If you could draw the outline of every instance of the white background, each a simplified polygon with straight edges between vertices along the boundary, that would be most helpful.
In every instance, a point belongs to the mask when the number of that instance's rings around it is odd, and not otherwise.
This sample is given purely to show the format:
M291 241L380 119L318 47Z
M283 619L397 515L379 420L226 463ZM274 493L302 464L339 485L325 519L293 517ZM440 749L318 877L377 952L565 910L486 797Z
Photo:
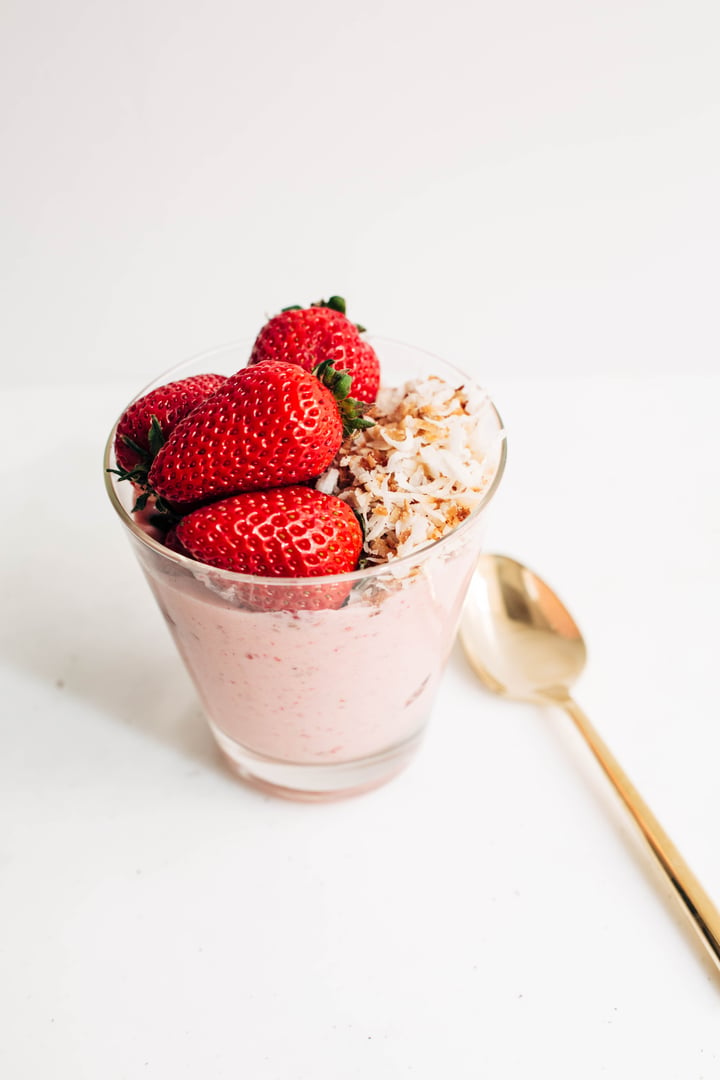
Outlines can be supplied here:
M4 0L2 23L3 281L6 305L2 366L12 381L141 378L165 363L254 332L265 312L337 291L347 295L353 314L376 333L421 343L442 354L461 353L492 379L507 374L703 371L715 355L719 236L720 16L715 0L565 0L430 4L371 0L353 6L329 1L304 4L127 0L124 4Z
M593 764L561 718L487 697L455 650L422 754L400 779L364 798L318 808L282 803L246 790L222 770L189 686L101 489L101 444L124 402L161 369L220 342L253 335L267 312L339 291L372 332L413 342L454 359L492 389L509 430L509 468L494 509L490 545L526 560L557 586L589 636L590 662L577 694L715 899L720 898L717 688L720 439L717 299L720 282L720 7L712 0L385 4L91 3L5 2L0 15L2 282L0 466L3 490L0 725L0 1061L3 1077L119 1080L247 1077L268 1080L602 1077L708 1080L720 1071L719 977L692 940L672 898Z

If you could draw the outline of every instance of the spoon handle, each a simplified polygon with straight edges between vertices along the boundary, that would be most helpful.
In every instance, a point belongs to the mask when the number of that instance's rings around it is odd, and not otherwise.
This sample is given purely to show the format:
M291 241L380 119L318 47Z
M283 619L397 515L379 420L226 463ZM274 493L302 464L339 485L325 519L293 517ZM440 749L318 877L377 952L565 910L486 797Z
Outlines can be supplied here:
M560 703L571 718L638 825L661 866L667 875L694 927L716 964L720 967L720 914L712 901L654 815L581 709L573 699L569 698Z

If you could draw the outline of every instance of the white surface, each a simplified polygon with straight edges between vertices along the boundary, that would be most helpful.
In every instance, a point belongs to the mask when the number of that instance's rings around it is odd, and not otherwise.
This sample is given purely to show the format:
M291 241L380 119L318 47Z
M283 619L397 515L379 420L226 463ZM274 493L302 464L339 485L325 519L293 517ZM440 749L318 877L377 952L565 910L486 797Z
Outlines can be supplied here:
M484 695L458 652L452 658L424 751L389 787L357 800L320 807L280 803L246 790L223 771L163 625L102 492L101 443L125 400L157 372L196 352L254 332L266 311L339 291L373 332L424 345L472 370L494 393L510 433L509 469L495 505L489 544L527 561L559 589L588 635L591 659L577 695L712 895L720 901L717 686L720 512L717 355L720 228L720 8L714 0L516 0L499 4L392 2L241 5L227 0L103 3L5 0L0 15L0 287L0 464L4 503L0 571L0 1074L10 1080L226 1080L318 1080L650 1076L655 1080L708 1080L720 1072L719 978L696 946L667 888L566 720Z
M259 1080L418 1076L423 1078L652 1076L657 1080L714 1077L720 1064L719 977L694 941L670 893L601 775L563 717L493 699L479 688L459 652L452 659L425 746L411 768L384 789L352 801L316 807L283 803L247 790L222 769L169 638L101 487L100 443L130 385L13 392L0 446L4 503L14 508L0 579L3 626L0 882L0 1073L15 1080L48 1076L71 1080L253 1076ZM517 381L493 387L511 433L508 469L491 524L490 545L523 557L557 586L589 637L590 663L577 695L711 893L720 899L717 689L718 495L717 379ZM23 473L11 463L32 406L33 435Z

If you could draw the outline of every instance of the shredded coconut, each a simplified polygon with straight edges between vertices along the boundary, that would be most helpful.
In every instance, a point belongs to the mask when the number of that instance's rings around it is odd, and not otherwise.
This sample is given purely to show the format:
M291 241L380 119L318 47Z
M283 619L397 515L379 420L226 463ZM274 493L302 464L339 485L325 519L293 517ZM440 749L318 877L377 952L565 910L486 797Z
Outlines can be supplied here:
M372 564L404 556L440 538L465 520L480 503L492 479L497 459L497 435L488 435L494 426L489 423L491 406L486 393L473 385L455 387L435 375L409 381L399 388L383 388L368 415L375 420L375 425L352 436L341 448L332 465L315 483L318 490L339 496L354 509L364 523L366 560Z

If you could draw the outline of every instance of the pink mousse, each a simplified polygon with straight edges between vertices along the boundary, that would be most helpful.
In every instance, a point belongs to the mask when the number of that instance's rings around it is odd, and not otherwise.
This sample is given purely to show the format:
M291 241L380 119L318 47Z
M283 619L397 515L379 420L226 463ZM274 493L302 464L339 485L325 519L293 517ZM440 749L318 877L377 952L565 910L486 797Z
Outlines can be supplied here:
M428 718L442 668L453 642L466 585L474 565L478 545L474 536L470 543L451 541L414 562L412 571L398 567L383 576L389 587L354 589L345 607L316 611L255 611L236 606L233 598L220 596L207 566L193 572L165 561L143 559L150 584L193 679L207 715L216 732L256 754L292 763L345 762L383 752L417 735Z

